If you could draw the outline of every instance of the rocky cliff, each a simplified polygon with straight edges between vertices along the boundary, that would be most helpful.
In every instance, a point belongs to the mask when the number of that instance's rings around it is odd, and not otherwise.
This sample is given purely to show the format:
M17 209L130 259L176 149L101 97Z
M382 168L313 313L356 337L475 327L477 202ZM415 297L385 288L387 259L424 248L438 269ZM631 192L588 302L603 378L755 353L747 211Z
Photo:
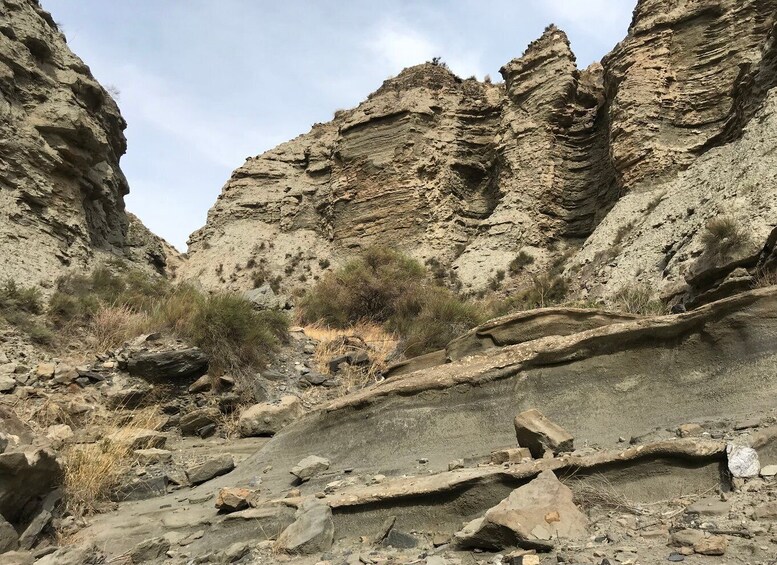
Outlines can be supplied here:
M164 244L135 221L135 237L128 240L130 222L124 208L124 197L128 192L127 183L119 167L119 160L126 150L125 123L114 100L94 78L89 69L68 47L64 36L49 14L34 0L1 0L0 5L0 257L3 266L0 277L9 277L25 283L49 282L69 268L86 268L102 251L160 269L166 265Z
M502 67L503 84L459 79L442 66L429 63L410 68L386 82L355 109L338 112L330 123L316 124L310 132L252 159L235 171L208 216L207 225L192 235L186 275L199 277L206 285L240 288L277 276L288 289L320 274L325 266L343 261L356 250L377 243L398 247L420 259L436 258L467 288L480 289L522 249L536 258L528 272L540 272L559 257L566 258L567 272L584 294L603 295L638 280L670 293L684 285L687 274L697 268L706 220L728 214L747 227L752 245L741 253L752 255L776 224L770 207L775 195L769 139L774 127L770 91L775 81L774 25L777 0L640 0L626 38L600 63L580 71L565 34L553 25L519 57Z

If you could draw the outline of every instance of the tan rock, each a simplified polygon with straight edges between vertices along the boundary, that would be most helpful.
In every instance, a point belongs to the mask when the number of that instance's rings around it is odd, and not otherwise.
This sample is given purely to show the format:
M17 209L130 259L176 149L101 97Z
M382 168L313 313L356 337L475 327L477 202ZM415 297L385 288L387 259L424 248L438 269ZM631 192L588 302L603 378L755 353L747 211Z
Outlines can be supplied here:
M508 547L515 546L527 549L547 549L552 548L556 539L576 539L586 535L588 522L585 516L574 504L572 491L560 482L551 471L544 471L536 479L512 492L510 496L486 512L484 516L471 522L455 536L462 547L484 549L498 551Z
M242 437L273 435L302 415L304 411L301 401L296 396L285 396L277 403L262 403L254 405L242 412L239 419L239 429Z
M546 451L555 454L572 451L574 439L572 435L560 426L547 418L538 410L532 409L516 415L514 422L517 439L520 446L528 448L534 458L541 458Z
M723 536L719 536L713 535L711 536L705 537L694 544L693 548L695 553L702 555L715 556L725 555L728 545L728 540Z
M53 363L41 363L36 366L35 372L37 376L42 379L49 379L53 378L56 370L56 365Z
M678 427L677 435L680 437L699 437L703 432L704 430L699 424L691 423L689 424L684 424Z
M524 447L518 448L508 448L492 451L490 458L491 462L495 464L514 463L519 463L525 459L531 459L532 457L531 453L528 448Z
M228 513L246 509L250 505L249 500L255 491L249 489L234 487L227 487L219 490L215 505L220 512Z

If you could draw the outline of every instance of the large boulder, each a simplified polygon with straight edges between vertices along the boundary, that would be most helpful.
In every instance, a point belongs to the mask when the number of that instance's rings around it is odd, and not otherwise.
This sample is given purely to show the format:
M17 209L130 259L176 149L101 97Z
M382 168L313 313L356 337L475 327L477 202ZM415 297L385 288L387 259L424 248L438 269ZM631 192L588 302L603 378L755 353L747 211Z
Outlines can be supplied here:
M239 422L240 435L244 437L261 436L272 436L305 413L301 402L296 396L285 396L277 403L262 403L251 406L240 415Z
M505 499L496 506L487 511L484 516L469 523L456 536L460 547L500 551L506 548L517 547L526 549L549 550L553 548L554 540L563 539L577 539L586 536L588 523L587 518L574 504L572 491L558 480L552 471L544 471L533 481L515 490Z
M331 508L315 499L303 502L295 516L296 520L281 533L275 545L275 549L280 552L294 554L311 554L326 551L331 548L334 537L334 526Z
M0 514L12 524L17 524L23 516L25 509L29 509L29 503L48 494L58 486L62 477L62 469L53 451L46 449L37 449L27 452L9 452L0 454Z
M186 377L203 375L206 371L208 366L208 358L200 348L189 348L180 350L170 350L155 352L131 352L127 360L127 371L133 375L148 379L159 380L177 379Z

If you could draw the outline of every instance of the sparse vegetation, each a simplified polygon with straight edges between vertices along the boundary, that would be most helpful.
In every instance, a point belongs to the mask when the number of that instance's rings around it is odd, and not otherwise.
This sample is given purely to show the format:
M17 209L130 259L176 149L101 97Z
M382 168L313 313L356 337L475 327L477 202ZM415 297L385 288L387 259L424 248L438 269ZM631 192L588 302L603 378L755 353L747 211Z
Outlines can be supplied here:
M656 298L653 290L648 284L634 284L620 289L613 297L613 306L618 310L628 313L644 315L661 315L667 313L667 308L665 304Z
M723 217L715 218L708 222L702 235L702 242L705 248L705 253L709 256L717 258L723 258L742 248L750 241L746 231L740 227L736 220L730 217L724 216Z
M613 247L619 247L625 238L633 229L635 225L635 221L633 220L619 227L614 238L613 243Z
M38 320L38 316L43 310L43 302L41 293L37 288L18 285L15 281L8 279L0 286L0 322L4 322L18 328L29 335L34 342L41 344L50 343L53 338L52 332Z
M526 267L534 263L534 257L523 250L522 249L510 263L508 268L511 275L516 275L522 271Z

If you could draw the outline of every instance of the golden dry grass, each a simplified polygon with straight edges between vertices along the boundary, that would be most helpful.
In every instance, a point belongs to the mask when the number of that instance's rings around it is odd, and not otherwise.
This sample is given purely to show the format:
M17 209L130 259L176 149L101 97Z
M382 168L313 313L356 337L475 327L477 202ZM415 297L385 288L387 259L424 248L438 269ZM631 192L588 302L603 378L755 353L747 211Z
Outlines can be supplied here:
M144 333L151 333L154 325L151 318L147 313L140 311L134 311L126 305L104 307L97 311L92 321L92 329L96 344L100 351L104 351L116 348L133 338Z
M773 286L777 285L777 270L764 270L762 269L757 272L753 286L756 288L761 288L766 287Z
M304 327L304 334L318 342L314 355L314 362L317 370L323 374L330 374L328 362L331 358L344 354L353 350L343 344L343 337L353 337L361 339L367 346L371 364L366 367L347 367L338 373L339 383L337 390L338 395L346 394L351 391L377 381L380 373L386 368L388 358L396 349L398 342L398 338L377 324L361 323L354 326L343 329L332 328L320 325L311 325Z
M64 466L64 479L68 510L77 516L98 512L100 502L107 500L112 490L117 486L122 475L128 471L134 462L133 446L130 440L134 432L141 430L157 430L163 425L165 420L156 407L129 412L113 412L102 418L95 417L94 421L90 423L90 429L102 429L102 439L95 443L72 445L63 452Z

